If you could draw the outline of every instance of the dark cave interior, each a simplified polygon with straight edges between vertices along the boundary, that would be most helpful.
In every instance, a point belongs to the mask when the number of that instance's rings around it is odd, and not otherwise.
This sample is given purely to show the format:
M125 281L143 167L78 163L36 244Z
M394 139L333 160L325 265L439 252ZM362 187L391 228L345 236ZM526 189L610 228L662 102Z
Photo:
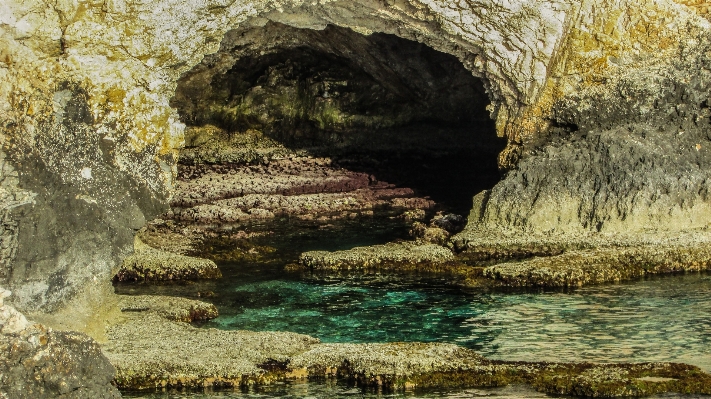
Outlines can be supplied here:
M482 80L473 76L456 57L435 50L423 44L386 34L377 33L366 36L345 28L330 26L323 30L299 29L276 23L269 23L262 27L228 33L219 52L206 57L202 63L182 77L172 103L188 127L213 126L225 132L224 146L234 145L237 136L256 133L293 150L319 157L330 157L336 166L374 175L379 180L414 189L419 195L428 196L452 211L465 215L471 206L471 198L479 191L490 188L500 179L496 158L506 142L496 136L494 125L486 109L489 102ZM203 143L199 140L187 140L188 151Z

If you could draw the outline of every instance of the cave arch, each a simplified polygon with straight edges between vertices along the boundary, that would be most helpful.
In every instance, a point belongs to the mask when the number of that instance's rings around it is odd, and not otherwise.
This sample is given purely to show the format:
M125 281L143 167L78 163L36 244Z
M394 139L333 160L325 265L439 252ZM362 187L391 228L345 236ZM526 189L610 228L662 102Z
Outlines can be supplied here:
M170 103L180 77L202 61L205 55L215 53L227 31L265 25L269 20L308 29L323 29L330 24L366 34L374 32L386 33L425 44L438 51L454 55L486 84L499 135L520 108L535 101L546 81L548 67L571 19L576 19L575 8L564 0L541 3L516 0L504 8L496 1L471 2L391 1L362 0L352 1L186 2L169 0L141 3L116 0L89 4L67 3L55 8L25 6L8 10L9 31L0 32L6 46L3 61L11 62L0 78L7 88L0 97L0 104L7 121L1 133L16 141L17 147L11 157L16 165L30 165L29 159L39 159L46 168L46 176L40 177L36 168L19 171L24 180L8 185L10 192L22 192L29 182L40 180L54 191L48 193L32 188L23 208L60 196L105 218L92 224L96 229L109 232L105 238L65 219L55 227L63 238L48 237L42 242L58 250L43 260L42 268L33 268L36 257L12 250L2 262L9 265L3 279L16 293L15 302L23 309L55 309L76 295L77 303L100 296L108 288L96 282L109 281L112 267L131 251L134 229L163 212L175 186L177 152L184 139L184 125ZM83 127L85 134L79 138L62 119L64 102L58 100L69 94L58 92L58 81L79 83L93 122ZM9 224L17 220L21 229L52 217L38 212L39 207L7 220ZM15 232L8 233L21 250L36 246ZM63 146L86 149L69 156L56 148ZM91 180L80 171L92 169ZM85 135L93 140L89 145L81 141ZM28 32L27 26L42 27ZM93 240L83 240L85 232Z
M333 159L339 167L370 174L372 182L382 181L413 189L417 195L429 197L445 209L464 215L468 213L473 195L492 187L500 179L496 158L503 148L504 140L498 137L487 108L491 104L482 79L474 77L456 57L435 50L424 44L381 33L364 35L349 29L330 25L320 30L291 27L274 21L264 25L232 30L225 35L219 51L204 58L202 62L181 77L171 103L187 126L185 148L181 151L180 162L185 165L213 164L268 164L271 158L299 154ZM276 155L274 145L289 147Z

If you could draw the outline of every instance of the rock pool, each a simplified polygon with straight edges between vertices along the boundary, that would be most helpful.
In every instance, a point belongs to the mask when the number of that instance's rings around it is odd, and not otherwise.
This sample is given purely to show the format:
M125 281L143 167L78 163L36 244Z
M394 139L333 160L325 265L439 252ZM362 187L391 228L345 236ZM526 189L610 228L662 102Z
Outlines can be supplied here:
M220 311L220 317L205 324L204 328L234 329L262 331L290 331L311 335L325 342L382 342L405 341L450 342L474 349L490 359L532 361L555 361L628 362L669 361L689 363L711 371L711 273L698 273L656 277L618 284L585 287L571 290L474 290L451 286L445 279L428 276L395 277L372 273L334 277L284 273L283 266L301 251L315 249L338 249L381 242L385 238L402 237L407 233L402 223L384 218L374 218L369 221L348 221L326 228L276 229L259 243L273 245L275 250L269 259L258 262L221 262L224 279L179 285L126 284L117 286L117 292L127 294L161 294L191 296L211 291L215 295L203 299L214 303Z

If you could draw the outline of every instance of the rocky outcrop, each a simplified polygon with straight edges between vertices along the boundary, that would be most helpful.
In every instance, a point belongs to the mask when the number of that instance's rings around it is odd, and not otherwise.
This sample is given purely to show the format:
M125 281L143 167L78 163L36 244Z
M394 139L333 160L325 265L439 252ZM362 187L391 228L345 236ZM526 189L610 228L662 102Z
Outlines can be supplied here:
M164 387L232 387L254 383L267 383L277 379L267 373L257 366L271 359L282 361L302 351L319 341L307 336L285 332L224 331L213 329L198 329L186 323L168 320L155 312L127 312L125 321L110 328L108 332L109 341L104 345L104 350L117 370L116 383L118 387L128 389L142 389Z
M454 256L449 249L433 244L422 244L414 242L403 241L365 247L358 247L348 250L331 252L327 251L311 251L301 254L299 262L303 267L313 270L377 270L381 269L392 270L404 269L410 271L415 271L433 266L440 265L453 261Z
M27 321L24 315L8 304L3 304L3 299L10 293L0 288L0 352L0 398L16 399L66 398L87 399L94 398L106 399L121 398L119 392L111 383L114 377L115 370L103 354L97 342L82 333L55 331L43 325Z
M483 82L499 134L509 141L499 160L503 168L517 167L491 195L485 217L493 224L544 230L552 228L619 228L658 219L660 225L697 225L706 213L703 196L697 192L704 173L691 171L696 156L703 167L706 147L702 127L693 128L695 114L703 124L704 51L709 22L695 15L692 9L671 1L607 0L599 3L563 0L498 2L491 0L476 3L416 1L386 5L364 1L317 3L303 2L243 1L215 5L197 2L135 4L122 1L99 4L62 3L49 5L36 1L3 3L0 33L0 135L3 146L2 189L3 281L17 292L13 300L22 309L50 310L95 290L83 289L96 279L109 280L118 261L131 251L132 235L147 220L164 211L174 181L176 150L182 143L184 128L171 104L179 78L212 53L235 38L253 43L251 54L270 53L273 43L262 33L276 22L296 28L323 30L330 24L366 34L377 32L414 40L453 56ZM592 202L583 199L580 218L570 216L575 199L556 207L550 193L573 199L580 189L601 193ZM669 167L670 172L650 172L651 162L637 168L633 158L613 155L617 148L625 154L634 146L637 159L651 159L654 154L669 153L669 158L653 167L658 171ZM651 192L660 192L659 209L643 206L634 218L622 218L633 198L650 198ZM548 168L574 173L579 166L586 172L571 181L536 180L534 176L554 176ZM624 132L631 120L644 121L651 128ZM660 122L676 137L654 132ZM619 181L630 182L629 190L612 190ZM694 198L663 196L681 190ZM226 58L214 68L231 68L234 64ZM605 180L615 170L630 177ZM649 189L638 189L645 176L650 176Z
M124 259L120 268L114 277L114 282L141 281L172 281L206 279L213 279L222 277L222 273L214 262L210 260L182 255L150 247L142 242L137 236L134 244L135 252Z
M209 320L217 317L218 313L217 308L212 304L200 301L177 297L173 297L149 295L139 295L135 296L121 296L118 306L121 312L139 312L143 314L156 314L168 320L189 323Z
M533 258L518 262L502 263L484 268L482 273L485 278L492 280L491 285L510 287L570 287L624 281L656 274L680 272L695 272L711 270L711 252L708 242L691 244L687 242L680 245L665 245L597 248L592 250L569 251L557 256Z

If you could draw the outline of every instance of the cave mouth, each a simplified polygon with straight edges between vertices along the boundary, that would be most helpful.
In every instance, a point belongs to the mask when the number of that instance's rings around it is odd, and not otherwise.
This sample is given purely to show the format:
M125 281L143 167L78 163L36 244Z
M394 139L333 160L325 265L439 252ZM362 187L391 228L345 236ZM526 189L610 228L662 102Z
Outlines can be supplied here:
M445 210L466 216L476 193L494 186L500 179L496 158L505 145L505 140L498 138L486 107L490 102L482 80L473 76L456 57L435 50L423 44L387 34L376 33L366 36L348 29L330 25L323 30L303 29L270 22L265 25L228 32L217 53L210 55L180 79L172 104L186 125L186 145L180 155L179 168L204 164L261 164L293 154L329 158L334 166L369 174L378 180L413 189L416 195L429 197Z

